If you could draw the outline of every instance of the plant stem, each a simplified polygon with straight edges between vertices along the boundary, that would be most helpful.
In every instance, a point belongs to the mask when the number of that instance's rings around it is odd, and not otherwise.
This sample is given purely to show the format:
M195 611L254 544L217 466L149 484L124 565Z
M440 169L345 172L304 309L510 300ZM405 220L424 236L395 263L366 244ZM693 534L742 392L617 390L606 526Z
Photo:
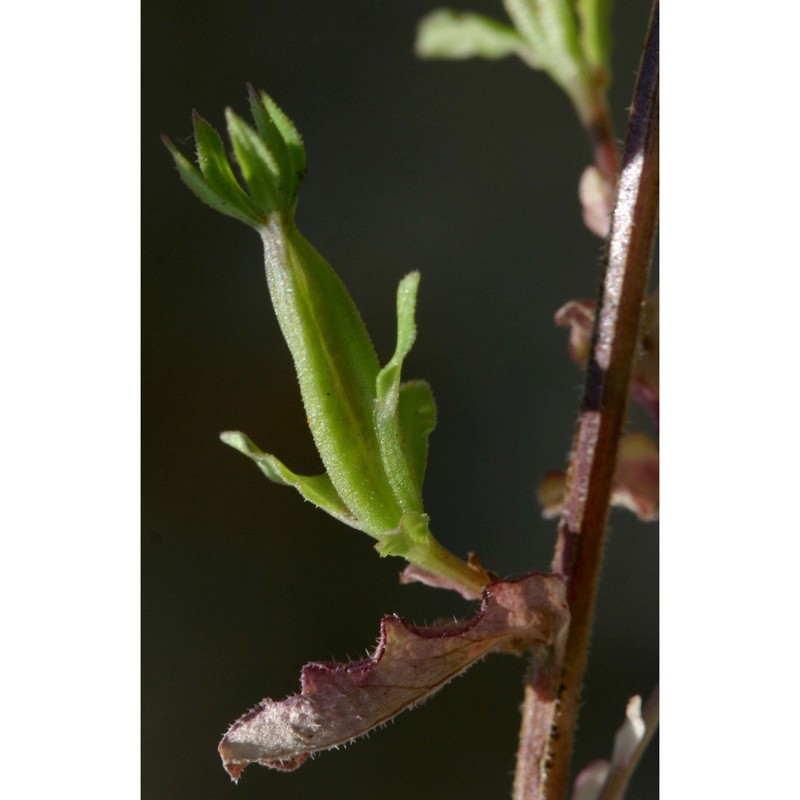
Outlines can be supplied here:
M573 740L586 661L619 438L626 415L646 293L656 225L658 197L658 0L654 1L630 117L588 367L581 410L568 469L566 497L558 531L553 571L566 579L571 621L559 679L550 665L544 672L537 660L532 661L527 679L514 792L515 800L559 799L566 797ZM552 721L548 742L542 745L542 724Z
M559 678L564 655L564 641L558 649L534 650L526 673L522 720L519 739L513 796L513 800L539 800L545 797L548 763L548 755L558 707Z

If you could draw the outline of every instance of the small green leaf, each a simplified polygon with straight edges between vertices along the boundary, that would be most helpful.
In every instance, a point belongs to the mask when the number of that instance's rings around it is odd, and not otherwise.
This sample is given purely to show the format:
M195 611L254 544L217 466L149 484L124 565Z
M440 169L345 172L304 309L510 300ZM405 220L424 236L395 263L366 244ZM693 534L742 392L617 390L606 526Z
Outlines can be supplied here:
M420 563L415 556L428 553L434 540L430 532L427 515L416 512L407 512L402 516L396 529L386 532L381 538L375 548L382 556L401 556L416 563Z
M517 54L526 49L526 42L512 27L485 16L442 9L432 12L421 20L418 27L415 48L416 54L423 58L463 59L473 57L481 57L489 59L498 59Z
M295 488L305 499L351 527L359 528L358 524L340 498L327 475L303 476L294 473L275 457L266 453L256 446L249 437L239 431L229 431L219 435L222 441L248 457L256 463L264 475L273 482Z
M400 380L403 361L413 345L416 335L416 329L414 317L416 298L420 276L417 271L404 277L398 286L397 297L397 342L394 355L376 377L375 427L385 469L400 506L405 510L422 511L421 485L417 478L417 472L410 456L399 414Z

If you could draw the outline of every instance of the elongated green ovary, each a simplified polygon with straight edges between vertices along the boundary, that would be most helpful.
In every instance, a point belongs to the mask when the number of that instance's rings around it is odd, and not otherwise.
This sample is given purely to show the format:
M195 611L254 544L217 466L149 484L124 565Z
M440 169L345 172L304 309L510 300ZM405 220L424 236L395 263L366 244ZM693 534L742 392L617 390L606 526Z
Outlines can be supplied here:
M354 514L376 536L397 526L403 512L410 509L401 508L384 472L372 419L379 362L360 316L341 282L327 262L304 238L293 224L274 219L262 231L270 294L283 333L292 354L311 431L325 467L337 491Z

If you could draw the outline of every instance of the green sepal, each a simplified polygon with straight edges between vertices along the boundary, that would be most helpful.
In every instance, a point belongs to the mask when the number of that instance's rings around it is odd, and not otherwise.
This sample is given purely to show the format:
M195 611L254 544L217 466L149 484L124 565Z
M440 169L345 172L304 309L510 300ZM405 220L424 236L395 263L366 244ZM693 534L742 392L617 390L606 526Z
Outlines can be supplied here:
M395 529L385 532L374 547L381 556L399 556L422 566L430 552L435 542L429 528L429 517L425 514L412 511L402 515L398 525Z
M213 127L196 112L193 113L193 120L198 162L200 170L208 185L216 194L257 224L265 218L263 212L241 187L229 164L222 140Z
M526 50L526 43L522 36L513 27L482 15L441 9L432 12L424 17L418 25L415 47L416 54L423 58L465 59L472 57L480 57L490 59L498 59L513 55L521 55L521 51Z
M254 214L250 205L239 202L237 198L232 198L229 194L221 195L209 185L206 179L194 165L180 153L167 136L162 136L162 141L171 153L181 178L186 185L198 199L220 213L234 218L250 226L258 226L259 218Z
M353 517L331 483L330 478L325 474L314 476L303 476L296 474L275 457L262 451L247 435L237 431L227 431L220 435L221 440L255 462L263 474L273 482L295 488L305 499L337 519L354 528L361 529L357 521Z
M227 128L239 167L253 199L265 211L281 211L285 205L279 185L281 169L277 159L266 142L256 131L228 108L226 112ZM273 126L276 136L278 131Z
M211 125L194 111L193 118L199 170L184 157L164 135L162 140L172 155L182 179L199 199L221 213L235 218L260 231L274 214L291 218L294 212L300 180L305 169L305 151L297 130L275 103L264 92L259 95L249 86L251 108L256 125L255 129L231 111L226 111L227 126L236 159L249 193L244 190L232 169L221 138Z
M306 155L301 136L292 122L277 104L263 91L257 94L251 85L248 85L251 111L260 134L268 141L273 140L272 125L276 130L283 145L283 150L277 142L274 150L280 159L285 152L286 163L285 180L287 205L293 204L296 200L300 182L306 170Z

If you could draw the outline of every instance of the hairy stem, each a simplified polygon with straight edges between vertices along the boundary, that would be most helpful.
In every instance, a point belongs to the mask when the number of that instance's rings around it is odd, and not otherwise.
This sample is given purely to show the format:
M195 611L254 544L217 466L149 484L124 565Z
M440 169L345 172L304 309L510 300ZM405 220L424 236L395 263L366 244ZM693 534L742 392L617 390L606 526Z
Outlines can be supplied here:
M548 767L548 753L558 707L559 678L564 652L562 641L561 647L533 652L525 679L525 690L513 794L514 800L537 800L544 798Z
M514 793L515 800L554 800L566 797L573 740L589 641L619 437L625 420L637 350L657 218L658 188L658 0L654 2L630 116L586 378L583 399L568 470L567 491L559 527L553 569L567 581L571 621L560 676L533 663L528 674ZM550 722L549 739L543 747L541 725Z

